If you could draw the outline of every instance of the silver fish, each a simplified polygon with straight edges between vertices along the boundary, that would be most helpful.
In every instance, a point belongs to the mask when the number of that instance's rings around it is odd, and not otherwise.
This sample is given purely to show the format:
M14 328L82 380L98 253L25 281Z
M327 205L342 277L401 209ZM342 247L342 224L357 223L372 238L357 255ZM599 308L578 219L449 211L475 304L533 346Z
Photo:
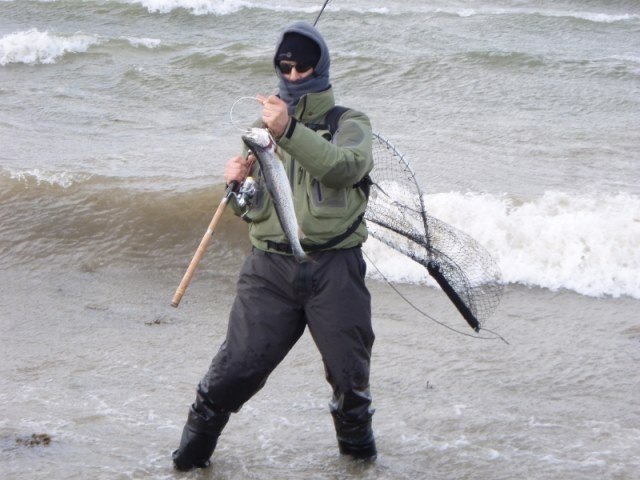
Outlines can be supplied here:
M275 152L275 143L266 128L252 128L247 134L242 135L242 139L247 146L256 156L266 183L267 190L272 199L278 219L294 255L298 262L304 262L310 260L301 245L298 233L298 224L295 214L292 192L283 163L277 156Z

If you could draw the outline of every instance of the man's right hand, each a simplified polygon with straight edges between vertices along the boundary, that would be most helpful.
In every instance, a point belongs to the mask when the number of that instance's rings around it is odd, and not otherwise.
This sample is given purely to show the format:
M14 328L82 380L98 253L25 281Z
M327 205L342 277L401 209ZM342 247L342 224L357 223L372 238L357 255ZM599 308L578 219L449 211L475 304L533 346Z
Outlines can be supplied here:
M248 176L255 161L256 160L252 153L246 158L240 155L230 158L224 168L224 176L225 182L228 186L234 181L241 183Z

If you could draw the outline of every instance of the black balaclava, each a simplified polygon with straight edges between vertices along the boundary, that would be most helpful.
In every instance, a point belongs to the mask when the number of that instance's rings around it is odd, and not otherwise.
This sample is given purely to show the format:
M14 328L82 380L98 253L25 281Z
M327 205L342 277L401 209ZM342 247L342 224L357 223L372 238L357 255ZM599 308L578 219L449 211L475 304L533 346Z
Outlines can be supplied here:
M274 64L279 80L279 97L288 104L289 115L293 114L300 98L307 93L314 93L326 90L330 87L329 69L330 65L329 50L323 38L317 29L307 22L296 22L285 29L279 39L274 57ZM279 61L284 59L294 61L302 64L314 66L314 73L305 79L294 82L287 81L277 66Z

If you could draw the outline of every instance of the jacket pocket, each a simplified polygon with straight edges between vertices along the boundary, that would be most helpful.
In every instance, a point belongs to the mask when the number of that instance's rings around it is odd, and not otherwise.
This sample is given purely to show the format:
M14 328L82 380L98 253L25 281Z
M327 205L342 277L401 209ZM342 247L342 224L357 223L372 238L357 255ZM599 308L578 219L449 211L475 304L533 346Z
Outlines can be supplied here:
M343 216L347 205L347 191L345 188L335 189L327 187L315 179L311 179L308 186L309 198L311 212L315 217L322 218L334 218Z

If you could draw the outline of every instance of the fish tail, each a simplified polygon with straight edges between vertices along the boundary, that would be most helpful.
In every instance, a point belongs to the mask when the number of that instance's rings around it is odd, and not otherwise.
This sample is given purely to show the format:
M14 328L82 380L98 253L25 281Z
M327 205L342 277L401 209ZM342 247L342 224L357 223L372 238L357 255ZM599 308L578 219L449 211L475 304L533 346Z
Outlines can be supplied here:
M298 263L304 263L312 261L311 257L304 250L301 246L296 246L292 248L292 253L294 257Z
M294 253L294 258L295 258L297 262L302 263L313 262L312 258L307 254L304 252L300 253Z

